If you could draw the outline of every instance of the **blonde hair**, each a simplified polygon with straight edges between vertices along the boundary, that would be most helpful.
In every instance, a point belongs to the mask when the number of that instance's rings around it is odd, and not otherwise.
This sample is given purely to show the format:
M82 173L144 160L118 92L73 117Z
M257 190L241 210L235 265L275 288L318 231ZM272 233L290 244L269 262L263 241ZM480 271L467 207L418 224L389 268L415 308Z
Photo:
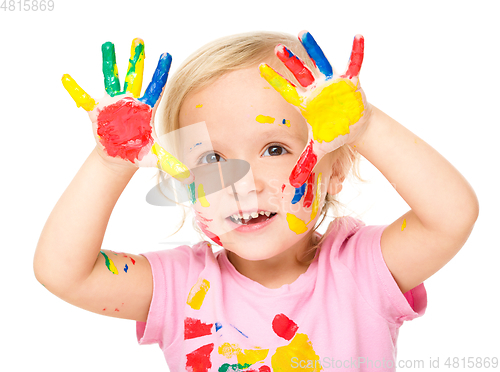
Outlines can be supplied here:
M188 57L174 74L170 76L158 109L160 125L157 129L159 136L179 129L179 115L181 107L188 94L203 89L225 74L237 70L255 67L264 62L293 83L299 85L294 76L275 55L274 50L277 44L284 44L291 50L315 73L316 69L312 61L298 39L290 34L275 32L248 32L220 38L205 45ZM360 155L349 146L345 145L335 151L335 175L343 180L352 168L354 176L359 178L358 165ZM339 204L335 196L327 194L325 202L321 211L321 217L312 231L314 231L322 224L329 210L337 214ZM304 257L321 245L326 233L320 240L314 243L311 249L304 253ZM183 208L184 215L180 226L176 232L182 228L187 214ZM193 223L194 228L201 234L197 226Z

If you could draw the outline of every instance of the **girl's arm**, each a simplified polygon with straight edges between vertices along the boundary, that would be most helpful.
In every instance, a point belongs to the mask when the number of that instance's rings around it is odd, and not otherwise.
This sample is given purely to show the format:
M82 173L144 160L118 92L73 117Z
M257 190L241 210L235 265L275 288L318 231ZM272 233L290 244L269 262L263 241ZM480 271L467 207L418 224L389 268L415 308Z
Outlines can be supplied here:
M55 206L44 227L38 243L34 259L34 269L36 277L48 290L62 299L81 308L104 315L141 321L146 320L152 296L152 275L149 263L145 257L125 254L116 254L110 251L103 251L107 258L100 252L105 231L112 211L120 195L137 169L133 164L109 164L94 149Z
M412 209L385 229L381 239L381 246L384 259L403 294L418 285L442 268L463 246L471 232L479 212L478 200L471 186L459 172L441 155L421 139L383 112L372 106L372 111L366 129L356 140L352 146L382 173Z

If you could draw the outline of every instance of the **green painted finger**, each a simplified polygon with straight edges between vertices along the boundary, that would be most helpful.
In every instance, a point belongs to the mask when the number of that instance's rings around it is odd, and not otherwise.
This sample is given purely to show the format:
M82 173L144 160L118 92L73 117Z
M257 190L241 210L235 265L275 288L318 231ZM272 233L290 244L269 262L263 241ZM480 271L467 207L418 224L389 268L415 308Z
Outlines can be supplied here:
M144 42L141 38L137 38L133 40L131 48L131 57L129 63L127 74L125 80L123 92L130 92L136 99L140 96L142 85L144 66L145 53L144 52Z
M118 75L118 70L116 62L116 58L114 44L110 42L106 42L101 46L102 52L102 59L103 63L102 68L104 79L105 89L108 95L112 97L120 93L120 83Z
M296 87L290 82L286 79L280 75L269 66L264 63L259 66L259 69L262 77L277 91L281 94L284 99L291 104L296 106L300 106L302 102L302 99L297 91Z

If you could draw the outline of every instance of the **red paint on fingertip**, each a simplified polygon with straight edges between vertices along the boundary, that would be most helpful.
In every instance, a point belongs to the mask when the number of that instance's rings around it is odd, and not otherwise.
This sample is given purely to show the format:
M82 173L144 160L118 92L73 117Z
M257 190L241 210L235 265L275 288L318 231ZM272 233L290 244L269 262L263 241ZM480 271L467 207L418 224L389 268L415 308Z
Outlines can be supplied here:
M345 74L340 77L344 78L351 78L359 75L363 60L364 56L364 39L362 35L357 35L354 40L353 44L352 51L349 63L348 68Z
M296 78L299 83L304 87L311 85L315 81L314 77L311 72L298 57L297 57L287 48L284 45L280 44L275 48L275 52L277 56L293 74Z

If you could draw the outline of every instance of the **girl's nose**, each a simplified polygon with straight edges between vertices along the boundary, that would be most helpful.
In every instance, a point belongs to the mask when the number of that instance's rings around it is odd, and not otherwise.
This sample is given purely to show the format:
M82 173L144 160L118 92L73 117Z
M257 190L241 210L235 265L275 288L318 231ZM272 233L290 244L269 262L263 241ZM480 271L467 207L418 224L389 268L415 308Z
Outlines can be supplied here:
M234 187L228 187L227 189L230 195L234 196L234 194L236 191L237 197L244 197L254 192L258 193L263 190L264 184L263 180L254 177L251 166L246 175L238 181L234 183Z

